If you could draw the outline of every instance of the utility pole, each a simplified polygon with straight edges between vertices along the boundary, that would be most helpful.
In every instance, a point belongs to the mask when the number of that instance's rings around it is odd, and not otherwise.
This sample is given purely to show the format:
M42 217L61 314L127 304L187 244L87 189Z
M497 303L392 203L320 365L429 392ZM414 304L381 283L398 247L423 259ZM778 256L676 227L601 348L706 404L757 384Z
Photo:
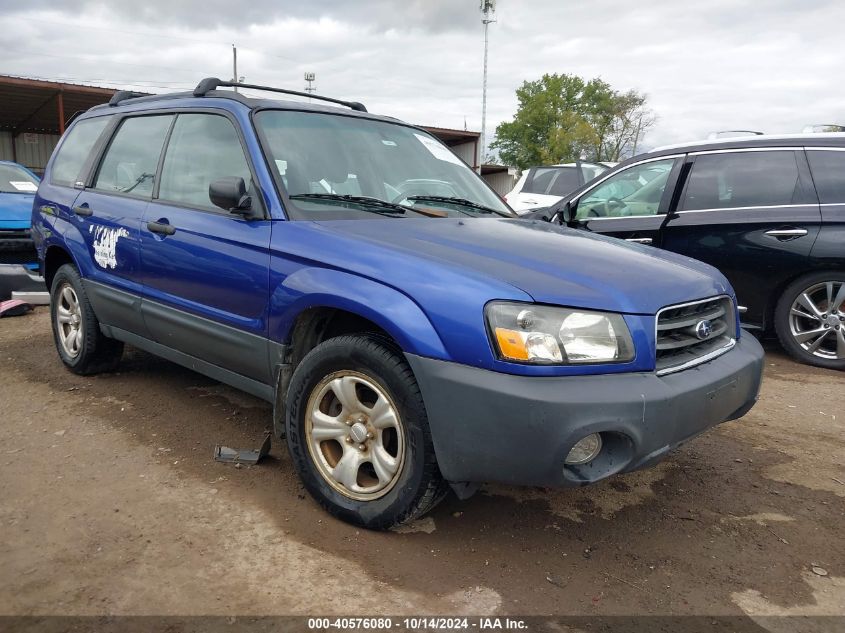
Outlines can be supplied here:
M489 24L496 21L491 17L495 10L495 0L481 0L480 9L483 15L482 22L484 29L484 46L483 69L482 115L480 147L480 154L478 162L478 171L481 172L481 168L486 152L486 118L487 96L488 56L488 44L489 40L488 36Z
M239 83L239 79L237 65L237 49L235 45L236 44L232 44L233 60L233 80L232 80L235 84ZM237 92L238 90L237 86L238 85L234 86L234 91Z
M310 94L311 94L317 90L313 85L316 76L314 72L304 72L304 79L307 83L307 85L304 90Z

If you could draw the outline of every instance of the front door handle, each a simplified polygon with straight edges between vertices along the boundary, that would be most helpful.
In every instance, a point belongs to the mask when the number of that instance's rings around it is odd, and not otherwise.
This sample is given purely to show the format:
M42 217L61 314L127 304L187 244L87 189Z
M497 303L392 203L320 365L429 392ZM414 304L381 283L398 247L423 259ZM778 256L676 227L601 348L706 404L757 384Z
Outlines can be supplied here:
M167 223L153 222L152 221L147 223L147 227L151 232L163 235L173 235L176 231L175 227Z
M93 215L93 210L89 207L87 203L77 206L73 206L73 211L76 215L84 217L88 217Z
M765 235L771 236L783 241L800 237L805 236L809 233L806 229L794 228L784 228L782 229L775 229L766 231Z
M649 238L647 237L645 238L626 238L626 241L638 243L642 244L651 245L653 242L653 238Z

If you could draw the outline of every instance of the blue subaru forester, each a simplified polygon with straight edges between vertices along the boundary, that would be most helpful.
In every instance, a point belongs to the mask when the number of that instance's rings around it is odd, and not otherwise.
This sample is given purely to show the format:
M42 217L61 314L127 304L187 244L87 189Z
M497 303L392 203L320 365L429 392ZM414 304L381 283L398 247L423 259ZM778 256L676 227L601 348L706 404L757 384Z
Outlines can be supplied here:
M370 115L361 104L311 96L315 102L262 100L245 95L253 90L300 93L240 84L241 93L222 89L233 84L206 78L190 93L145 97L124 93L82 115L70 126L51 159L33 205L33 234L51 297L52 324L59 357L70 370L84 375L115 368L126 342L273 402L275 427L308 491L332 514L365 527L385 528L413 519L433 507L451 487L464 499L483 481L548 486L581 486L653 463L679 444L719 423L741 417L754 405L760 384L763 352L754 337L740 334L734 292L721 274L707 265L663 251L518 218L475 173L429 133L391 118Z

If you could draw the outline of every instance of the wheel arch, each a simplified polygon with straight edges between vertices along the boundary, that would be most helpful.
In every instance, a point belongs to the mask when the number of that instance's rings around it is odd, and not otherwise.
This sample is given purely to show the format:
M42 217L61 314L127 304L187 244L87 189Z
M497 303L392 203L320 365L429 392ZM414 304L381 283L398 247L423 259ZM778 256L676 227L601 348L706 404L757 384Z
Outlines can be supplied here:
M78 266L68 250L62 246L54 244L47 247L44 258L44 269L43 274L48 291L52 288L52 283L56 273L61 266L65 264L72 264L78 268Z
M361 333L377 334L402 352L443 359L449 358L443 343L428 317L416 303L399 291L376 281L340 271L314 268L308 268L292 273L276 290L271 298L271 306L287 306L282 310L271 309L270 338L286 348L285 362L279 366L275 374L274 427L276 434L281 437L284 433L287 392L293 372L308 352L324 341L342 335Z
M295 346L294 334L302 334L303 321L315 323L308 315L332 312L348 326L353 321L370 324L390 337L402 351L435 358L448 359L448 355L442 340L429 317L416 302L400 291L377 281L346 272L323 268L304 268L293 273L276 289L271 299L270 339L289 346ZM274 306L284 306L281 310Z

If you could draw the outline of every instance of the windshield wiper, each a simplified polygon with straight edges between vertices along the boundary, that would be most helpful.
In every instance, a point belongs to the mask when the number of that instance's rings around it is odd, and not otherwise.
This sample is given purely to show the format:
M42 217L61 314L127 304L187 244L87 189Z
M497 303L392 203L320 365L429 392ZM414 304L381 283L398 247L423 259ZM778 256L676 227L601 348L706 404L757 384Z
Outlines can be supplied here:
M303 194L296 194L288 196L291 199L305 199L322 200L340 203L350 203L362 206L362 210L392 217L396 214L406 214L407 207L372 197L324 193L305 193ZM386 212L387 208L392 212Z
M483 212L493 214L504 215L506 214L476 202L464 198L432 195L417 195L415 196L408 196L407 200L416 201L421 201L438 202L454 204L478 210Z

